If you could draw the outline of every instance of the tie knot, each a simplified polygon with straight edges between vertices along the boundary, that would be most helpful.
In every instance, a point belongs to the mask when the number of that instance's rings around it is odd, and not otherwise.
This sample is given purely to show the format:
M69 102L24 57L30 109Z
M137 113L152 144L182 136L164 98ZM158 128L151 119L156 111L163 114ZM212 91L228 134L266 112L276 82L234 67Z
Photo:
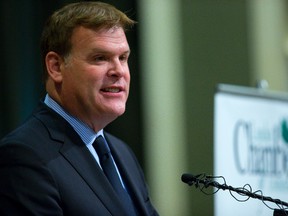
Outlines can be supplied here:
M106 155L110 153L110 150L104 138L102 137L104 136L98 136L95 140L93 144L93 146L95 149L99 157L100 158L101 158Z

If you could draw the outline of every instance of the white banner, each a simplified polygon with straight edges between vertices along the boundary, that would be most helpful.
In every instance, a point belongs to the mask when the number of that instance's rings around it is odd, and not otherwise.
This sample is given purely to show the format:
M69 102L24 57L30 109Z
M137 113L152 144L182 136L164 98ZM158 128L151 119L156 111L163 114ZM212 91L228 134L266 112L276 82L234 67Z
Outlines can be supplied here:
M225 177L227 184L237 188L249 184L252 188L252 193L260 189L265 196L279 199L286 202L288 201L288 99L284 100L282 96L277 99L277 94L272 97L266 97L261 94L257 95L257 90L250 89L253 94L240 94L236 92L218 91L215 95L214 130L214 175ZM245 202L240 202L235 200L228 191L219 190L215 195L215 216L272 216L274 211L270 209L260 200L251 198ZM244 201L247 197L238 195L233 193L237 199ZM270 202L264 202L272 208L279 208ZM248 186L244 188L250 190ZM262 195L258 191L257 195Z

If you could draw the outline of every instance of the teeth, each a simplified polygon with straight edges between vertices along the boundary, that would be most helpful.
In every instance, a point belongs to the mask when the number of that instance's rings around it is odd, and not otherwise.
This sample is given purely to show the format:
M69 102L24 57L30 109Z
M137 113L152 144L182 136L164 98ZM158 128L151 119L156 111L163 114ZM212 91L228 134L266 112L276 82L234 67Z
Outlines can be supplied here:
M119 88L106 88L104 89L103 90L103 91L108 92L116 93L121 91L120 90Z

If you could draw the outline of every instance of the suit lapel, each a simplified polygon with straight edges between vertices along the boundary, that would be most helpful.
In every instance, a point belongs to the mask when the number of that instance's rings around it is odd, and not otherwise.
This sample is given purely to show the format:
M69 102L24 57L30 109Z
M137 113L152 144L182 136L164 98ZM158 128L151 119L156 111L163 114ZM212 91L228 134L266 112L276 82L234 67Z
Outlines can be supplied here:
M122 206L118 198L110 184L95 160L87 148L84 144L82 146L78 146L69 142L70 141L65 141L65 143L60 151L62 155L66 158L78 173L95 193L97 197L101 200L106 207L111 213L113 215L125 215L125 212L119 214L122 210Z
M139 183L140 182L142 182L142 179L136 179L134 174L140 171L136 167L135 171L131 166L131 164L135 164L134 160L132 163L131 163L127 161L127 158L132 156L125 155L125 153L118 148L115 148L115 140L113 140L113 141L106 137L106 138L109 143L114 159L121 174L121 176L125 184L128 188L130 195L131 196L142 215L149 215L145 206L144 205L143 196L140 190Z
M125 215L125 212L119 199L102 171L88 149L82 141L78 135L68 123L61 117L53 111L52 111L43 104L39 111L35 116L40 119L46 126L49 131L52 140L59 142L63 144L60 150L60 154L65 158L89 186L93 190L95 194L112 215Z

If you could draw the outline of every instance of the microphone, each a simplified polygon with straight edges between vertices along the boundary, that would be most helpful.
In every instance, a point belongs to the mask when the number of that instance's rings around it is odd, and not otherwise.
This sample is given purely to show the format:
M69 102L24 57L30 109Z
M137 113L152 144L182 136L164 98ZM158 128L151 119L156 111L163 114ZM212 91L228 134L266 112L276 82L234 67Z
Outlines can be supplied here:
M194 182L197 182L197 179L201 176L199 175L195 176L191 174L185 173L183 175L182 173L181 180L185 183L186 183L191 186L191 184L192 186Z
M195 184L196 188L197 186L198 188L199 184L203 184L205 188L206 187L207 188L208 186L212 186L216 187L219 185L215 185L215 182L213 182L209 180L208 181L208 176L201 174L195 175L195 176L191 174L185 173L183 175L182 173L181 179L182 181L190 186L194 184Z

